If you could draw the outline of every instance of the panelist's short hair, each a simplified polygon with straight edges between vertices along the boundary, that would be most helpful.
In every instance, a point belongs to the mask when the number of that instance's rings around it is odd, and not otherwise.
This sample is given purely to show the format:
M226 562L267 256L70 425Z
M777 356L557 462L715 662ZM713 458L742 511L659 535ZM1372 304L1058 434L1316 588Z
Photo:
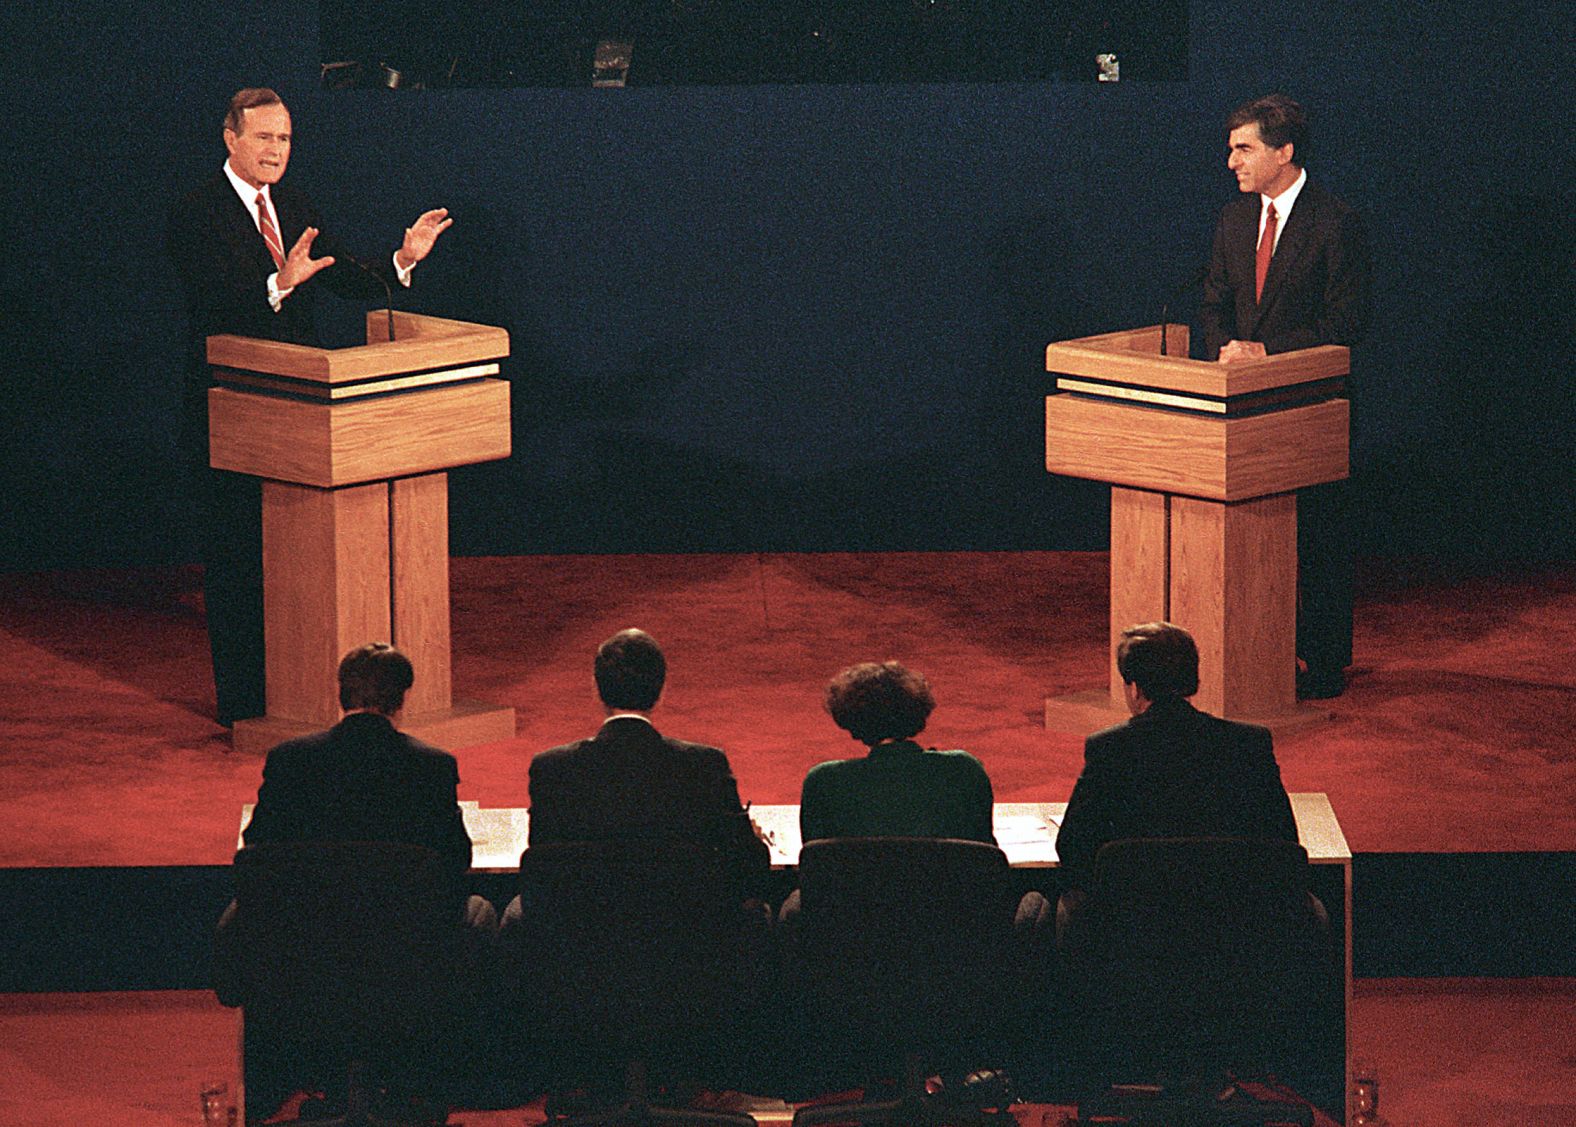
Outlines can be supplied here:
M241 134L244 121L244 112L248 109L269 105L284 105L283 101L274 90L267 88L245 88L236 92L230 99L224 121L224 128L237 134Z
M387 643L376 642L364 645L347 653L338 667L339 699L343 710L369 709L387 715L394 715L402 707L405 694L414 682L413 664L403 653Z
M653 637L642 630L632 628L620 631L602 643L595 656L595 678L601 700L608 708L647 711L656 704L665 684L666 664L663 652Z
M1306 113L1297 102L1282 94L1269 94L1244 103L1231 113L1226 122L1226 133L1251 123L1257 124L1260 138L1268 147L1279 148L1289 143L1293 145L1292 163L1300 167L1306 167L1311 137Z
M907 739L922 731L936 703L924 676L895 661L861 663L848 667L835 676L827 686L824 703L833 720L855 739L872 746L885 739Z
M1122 632L1116 651L1118 671L1125 682L1135 684L1148 700L1155 701L1168 697L1190 697L1198 691L1199 654L1195 641L1185 629L1167 622L1150 622L1129 627Z

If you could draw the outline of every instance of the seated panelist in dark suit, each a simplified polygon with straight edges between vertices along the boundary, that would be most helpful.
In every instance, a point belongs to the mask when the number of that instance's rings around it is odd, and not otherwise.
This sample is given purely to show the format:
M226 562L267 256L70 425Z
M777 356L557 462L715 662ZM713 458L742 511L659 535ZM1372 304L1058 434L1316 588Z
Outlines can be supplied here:
M349 299L383 300L385 283L409 285L411 272L452 222L444 208L426 211L406 230L400 248L386 261L361 264L328 230L306 194L282 182L291 154L292 128L289 111L273 90L249 87L232 96L222 127L228 158L223 167L177 203L168 220L167 247L181 280L188 312L187 360L181 424L182 446L207 507L204 584L220 721L227 724L264 712L259 483L241 475L208 470L207 390L211 382L205 343L209 335L236 334L316 346L314 299L323 286Z
M1311 134L1305 112L1296 102L1279 94L1253 99L1227 118L1228 166L1236 178L1240 194L1223 208L1215 231L1201 311L1207 357L1228 363L1322 345L1356 346L1366 332L1369 314L1369 259L1364 228L1358 213L1305 172ZM1299 591L1297 653L1307 666L1299 677L1299 694L1306 698L1332 698L1344 690L1344 670L1352 658L1352 566L1346 481L1338 481L1303 489L1298 496Z
M544 751L533 758L529 771L529 843L628 840L712 844L731 859L742 902L762 895L769 875L769 854L743 807L727 757L720 749L663 736L650 719L666 681L666 658L654 638L639 629L625 629L605 641L596 651L594 677L607 718L594 736ZM518 896L504 913L506 932L520 926L524 909Z
M992 787L982 763L967 751L924 749L916 742L936 704L926 679L895 661L852 665L833 678L826 689L824 706L835 722L870 751L863 757L822 762L811 769L803 782L800 810L801 837L805 841L835 837L900 836L955 838L994 844Z
M346 716L330 730L281 743L269 752L253 815L243 837L248 846L266 842L375 841L408 843L433 849L446 863L453 876L451 890L455 919L473 932L479 949L497 926L496 912L485 898L467 894L471 846L457 799L458 770L455 756L398 731L395 724L414 676L411 663L397 648L373 642L348 653L338 667L339 699ZM236 906L233 902L220 920L216 964L222 1000L225 996L225 970L236 942L245 940L235 926Z
M1076 914L1092 874L1095 856L1103 844L1122 839L1209 836L1299 840L1296 823L1272 748L1271 733L1263 727L1221 719L1199 711L1186 700L1198 690L1198 650L1190 633L1170 623L1145 623L1124 630L1115 652L1131 718L1086 738L1085 766L1071 794L1055 845L1070 888L1058 908L1058 931L1065 931Z

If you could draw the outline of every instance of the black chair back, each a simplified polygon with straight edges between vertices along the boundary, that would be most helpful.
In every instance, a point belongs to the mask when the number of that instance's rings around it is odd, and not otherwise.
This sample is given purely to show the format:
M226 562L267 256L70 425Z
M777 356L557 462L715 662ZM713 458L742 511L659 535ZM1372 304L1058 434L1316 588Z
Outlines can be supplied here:
M1073 1040L1094 1047L1115 1080L1149 1079L1155 1071L1209 1073L1225 1070L1254 1074L1274 1069L1312 1020L1308 1010L1321 939L1310 903L1307 856L1302 846L1288 840L1205 838L1127 840L1108 843L1097 853L1090 890L1063 946L1064 974L1073 1013L1084 1025L1084 1035Z
M239 957L239 978L245 1022L247 1070L277 1067L296 1072L295 1081L333 1088L343 1084L346 1065L363 1061L374 1075L394 1073L420 1079L442 1057L465 993L456 981L460 935L450 874L434 851L417 845L381 842L273 842L246 847L235 856L236 934L230 940Z
M651 1065L683 1063L706 1073L715 1049L725 1046L753 1013L755 997L765 984L764 950L768 935L765 917L752 918L740 907L735 866L716 848L688 843L640 840L536 843L521 856L520 886L524 932L517 950L521 1000L538 1042L559 1047L562 1068L626 1063L637 1057Z
M1006 1028L1015 980L1012 970L1012 926L1014 906L1006 857L996 846L973 841L926 838L849 838L812 841L804 845L799 862L801 908L796 927L796 962L805 979L811 1011L810 1035L815 1044L869 1058L884 1051L899 1060L911 1053L938 1059L969 1053L990 1055L997 1030ZM965 1065L998 1064L998 1060L974 1059Z

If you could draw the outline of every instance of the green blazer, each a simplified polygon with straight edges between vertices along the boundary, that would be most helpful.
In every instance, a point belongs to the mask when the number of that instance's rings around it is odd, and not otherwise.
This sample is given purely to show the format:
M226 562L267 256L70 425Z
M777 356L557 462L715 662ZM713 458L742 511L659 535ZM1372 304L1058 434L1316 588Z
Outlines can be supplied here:
M927 750L910 740L879 745L862 758L827 761L814 766L804 780L801 798L800 827L803 841L834 837L909 836L965 839L995 844L992 825L993 791L982 763L963 750Z

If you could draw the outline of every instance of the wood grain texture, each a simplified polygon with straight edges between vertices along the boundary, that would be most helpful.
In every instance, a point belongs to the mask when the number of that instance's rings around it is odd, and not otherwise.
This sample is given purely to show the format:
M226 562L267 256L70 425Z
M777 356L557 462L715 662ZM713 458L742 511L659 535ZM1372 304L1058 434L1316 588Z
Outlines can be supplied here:
M395 313L396 341L387 341L386 312L381 310L367 314L368 344L340 349L326 349L227 334L207 338L207 357L210 365L267 373L329 383L386 376L432 368L464 365L508 356L510 346L507 329L408 313Z
M1181 497L1172 499L1170 620L1192 632L1200 652L1200 688L1194 703L1202 710L1232 719L1261 718L1295 710L1296 509L1294 495L1283 495L1232 505Z
M1053 395L1046 398L1046 466L1048 471L1136 488L1221 501L1239 501L1346 477L1348 470L1349 402L1336 400L1248 417L1223 419L1067 395Z
M1110 706L1126 714L1126 705L1123 682L1116 666L1115 647L1123 630L1138 623L1168 619L1169 602L1169 504L1165 494L1113 486L1111 493L1109 645L1108 649Z
M1228 364L1189 359L1186 354L1186 326L1169 325L1169 356L1159 355L1161 327L1157 325L1051 343L1046 350L1046 371L1130 383L1161 390L1220 397L1241 395L1350 374L1350 353L1346 347L1329 345Z
M392 481L390 523L393 643L410 658L414 668L415 681L406 698L406 712L413 714L447 711L451 704L449 545L447 474L437 473Z
M209 390L210 465L269 479L326 488L437 471L460 465L503 458L510 454L509 386L505 381L486 379L461 385L426 388L407 393L332 405L299 401L223 388Z
M263 487L265 634L268 716L329 727L339 719L336 670L341 657L350 649L370 641L386 641L391 637L388 485L381 483L331 491L265 481Z
M452 707L436 712L416 714L408 713L401 717L400 728L418 738L442 748L450 750L515 738L516 718L514 708L458 700Z
M1244 418L1224 420L1226 435L1225 456L1227 471L1224 501L1240 501L1346 478L1349 473L1350 402L1344 398Z

